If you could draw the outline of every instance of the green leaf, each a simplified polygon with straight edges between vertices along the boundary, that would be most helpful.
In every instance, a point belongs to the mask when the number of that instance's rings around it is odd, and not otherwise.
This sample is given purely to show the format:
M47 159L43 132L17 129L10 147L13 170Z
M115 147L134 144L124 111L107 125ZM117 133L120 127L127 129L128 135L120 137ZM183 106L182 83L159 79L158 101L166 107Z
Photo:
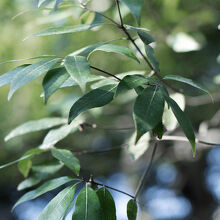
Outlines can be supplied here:
M70 110L69 115L68 123L70 123L81 113L89 109L95 108L97 107L101 107L111 102L113 99L116 88L117 85L107 85L93 90L83 96L74 103Z
M134 118L137 131L136 142L139 140L142 135L151 130L162 120L162 116L164 108L164 99L162 94L158 87L147 87L137 98L135 102L134 109Z
M136 220L137 216L137 205L135 200L131 199L131 201L130 199L127 205L127 214L128 220Z
M129 90L134 89L148 82L150 80L142 75L129 75L127 76L126 76L122 79L118 85L115 96L121 93L121 92Z
M139 31L137 30L146 31L150 31L150 30L146 28L136 27L124 24L124 27L129 30L134 31Z
M90 187L89 187L87 183L86 185L80 192L78 196L76 201L75 208L72 218L74 220L100 220L102 219L101 214L101 208L100 204L99 199L95 191Z
M79 160L75 157L71 151L62 149L53 149L51 150L53 157L54 157L64 163L64 165L71 169L76 175L78 175L80 170L80 165Z
M74 197L76 187L76 183L75 185L70 186L61 191L59 194L52 199L42 212L39 217L38 220L56 220L61 219L65 216L66 212L72 201Z
M41 149L49 149L53 146L58 142L60 141L69 135L69 134L74 132L77 131L77 128L80 123L77 121L76 121L70 125L65 125L59 128L51 130L48 133L45 137L42 144L38 147Z
M102 218L100 219L105 220L116 220L116 209L114 200L110 192L104 187L103 187L99 189L98 189L96 193L97 193L100 203L101 207Z
M68 56L65 58L64 65L65 67L70 76L76 81L83 91L85 91L86 85L87 82L90 75L90 66L86 58L81 56L76 56L70 57L72 56Z
M151 43L155 41L153 37L145 32L140 30L137 31L137 32L140 38L144 43L145 45L149 45Z
M157 138L162 139L164 132L164 126L161 120L156 126L157 127L153 128L152 132L154 136L159 137Z
M171 108L178 122L182 128L192 147L193 155L195 158L196 151L195 136L193 128L191 122L187 116L181 109L175 101L167 95L167 94L164 90L162 86L161 85L161 90L167 103Z
M202 91L206 93L212 97L208 90L199 84L190 79L180 76L176 75L168 75L164 77L164 80L171 80L181 82L189 85Z
M66 176L62 177L61 177L50 180L46 182L42 185L36 189L30 191L22 196L16 203L13 207L13 209L18 206L18 205L22 203L36 198L47 192L57 188L62 185L64 185L64 184L74 180L73 178Z
M141 15L141 11L144 1L144 0L119 0L122 2L127 5L127 6L130 10L134 17L137 21L138 25L140 25Z
M66 69L62 67L63 68L57 68L49 71L45 76L43 80L42 85L44 92L44 101L46 104L50 96L62 86L65 81L69 78L69 74L67 73Z
M20 183L19 184L17 187L17 189L18 191L26 189L36 185L41 182L41 179L38 177L34 175L29 175L31 176Z
M154 51L152 47L148 45L146 46L145 47L146 53L148 58L150 61L150 62L154 69L155 70L158 72L160 72L159 63L154 54Z
M51 128L52 127L54 127L58 125L64 124L68 121L64 118L61 118L55 117L53 118L46 118L34 121L30 121L23 124L19 126L14 129L5 137L5 141L7 141L17 136L18 136L32 132L37 131L38 131Z
M19 70L21 71L16 72L16 74L13 78L11 82L11 86L10 91L8 97L8 99L10 99L16 90L17 90L24 85L40 76L42 74L46 72L52 68L57 62L61 60L60 58L56 58L52 59L47 59L33 64L26 67L26 68Z
M97 48L105 44L104 42L98 42L100 43L89 45L87 46L75 51L72 53L67 56L69 56L86 55L88 54Z
M92 28L100 26L104 24L105 23L100 22L98 23L86 24L71 26L70 26L52 27L30 35L23 40L25 40L29 39L33 37L42 36L48 36L53 35L64 34L71 33L80 32L92 29Z
M20 65L22 66L17 67L9 72L6 73L0 76L0 87L11 83L12 79L13 79L17 72L21 71L27 67L29 65Z
M112 44L105 44L103 45L99 47L98 47L92 51L89 55L90 56L93 52L97 51L112 52L124 55L137 61L138 62L140 62L134 53L131 49L126 47Z

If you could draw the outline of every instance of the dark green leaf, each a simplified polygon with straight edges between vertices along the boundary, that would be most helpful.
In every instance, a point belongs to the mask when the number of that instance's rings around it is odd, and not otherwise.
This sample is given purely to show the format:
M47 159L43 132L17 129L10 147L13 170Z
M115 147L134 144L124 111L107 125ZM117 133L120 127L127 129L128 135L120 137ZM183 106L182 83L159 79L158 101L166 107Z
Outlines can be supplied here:
M29 133L31 132L38 131L46 129L57 126L58 125L64 124L68 121L65 120L67 119L61 118L56 117L58 118L53 117L55 118L46 118L34 121L30 121L23 124L19 126L14 129L5 137L5 141L7 141L14 137Z
M57 188L62 185L71 181L74 180L73 178L66 176L62 177L61 177L54 179L50 180L46 182L42 185L36 189L30 191L22 196L16 203L13 207L13 209L19 205L20 204L27 201L34 199L47 192Z
M171 80L181 82L189 85L202 91L206 93L212 97L208 90L202 86L192 80L181 76L175 75L168 75L164 77L164 80Z
M134 89L148 82L150 80L142 75L129 75L127 76L126 76L122 79L118 85L116 92L115 96L116 95L117 95L122 92L125 91L129 90Z
M86 58L82 56L68 56L65 58L64 65L65 67L70 76L76 81L83 91L85 91L86 85L87 82L90 76L90 66Z
M133 59L137 61L138 62L140 62L134 53L131 49L123 46L120 46L112 44L105 44L103 45L99 47L98 47L91 52L89 56L94 52L97 51L112 52L124 55Z
M105 23L100 22L100 23L85 24L81 25L69 26L64 26L45 29L41 31L30 35L23 40L26 40L33 37L41 36L45 36L54 35L63 34L79 32L89 30L95 27L103 25Z
M65 81L69 78L69 74L67 73L66 69L62 67L63 68L57 68L49 71L45 76L42 83L43 88L44 92L44 101L46 104L50 96L62 86Z
M141 30L138 30L137 32L141 40L143 41L145 45L149 45L151 43L155 41L153 37L145 32Z
M160 121L152 131L153 135L159 137L157 138L162 139L164 132L164 127L162 121Z
M162 116L164 108L164 99L162 94L158 87L147 87L137 98L135 102L134 109L134 118L136 126L137 131L136 142L139 140L142 135L151 130L162 120Z
M76 175L78 175L80 170L80 166L79 161L73 154L71 151L63 149L53 149L51 150L53 157L54 157L64 163L64 165L71 169Z
M12 79L13 79L17 72L21 71L27 67L29 65L22 65L18 67L17 67L9 72L6 73L0 76L0 86L3 86L11 83Z
M9 99L11 98L15 91L24 85L40 76L42 74L50 70L57 62L61 60L60 58L55 58L53 59L47 59L33 64L28 66L25 68L15 73L16 74L13 78L11 82L11 86L8 98Z
M127 6L130 10L137 21L138 25L140 25L141 15L141 11L144 1L145 0L119 0L122 2L127 5Z
M158 72L160 72L159 63L154 54L154 51L152 47L148 45L146 46L145 47L147 56L150 61L150 62L154 69L155 70Z
M76 101L73 105L70 110L68 122L70 123L81 113L89 109L95 108L97 107L101 107L107 104L113 100L114 95L116 88L117 85L107 85L93 90L88 93Z
M65 216L66 212L72 201L75 193L76 185L75 185L67 187L63 190L57 195L52 199L42 212L39 217L38 220L59 220L63 218Z
M90 187L89 187L87 183L86 185L80 192L78 196L76 201L75 208L72 218L74 220L100 220L102 219L101 214L101 208L100 204L99 199L95 191Z
M116 209L114 200L110 192L104 187L101 188L97 190L97 194L99 198L101 207L102 218L100 219L105 220L116 220Z
M131 201L130 199L127 205L127 214L128 220L136 220L137 216L137 205L135 200L131 199Z
M182 128L192 147L193 155L194 157L196 153L196 151L195 136L193 128L191 122L187 116L181 109L178 105L173 99L168 96L166 90L165 92L163 88L161 85L161 90L167 103L171 108L178 122Z

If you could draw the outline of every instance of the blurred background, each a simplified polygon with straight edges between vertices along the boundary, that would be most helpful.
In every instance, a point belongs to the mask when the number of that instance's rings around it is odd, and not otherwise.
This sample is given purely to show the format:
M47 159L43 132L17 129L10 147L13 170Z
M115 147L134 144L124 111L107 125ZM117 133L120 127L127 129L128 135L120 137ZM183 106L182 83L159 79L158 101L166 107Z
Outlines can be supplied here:
M172 94L175 99L190 117L197 136L200 140L216 143L220 143L220 16L220 4L219 0L152 0L146 0L142 12L141 26L150 29L157 42L153 45L156 57L159 61L162 75L175 74L190 78L206 87L214 97L214 104L209 97L181 84L172 85L184 89L187 95L185 99L181 94ZM212 146L198 145L197 157L193 159L189 142L165 141L159 144L152 168L139 198L139 219L148 220L220 220L220 150L219 145ZM74 7L62 7L56 11L37 9L37 1L19 0L0 0L0 7L0 62L48 54L64 56L90 44L120 38L124 35L114 27L108 25L99 30L80 33L38 38L22 41L27 36L47 27L85 23L92 18L84 14L81 9ZM78 88L70 87L58 91L52 96L47 105L43 105L41 78L30 83L19 90L9 102L7 100L8 86L0 87L0 165L15 160L28 150L40 145L47 131L32 133L4 142L4 137L15 127L27 121L53 116L67 117L69 108L81 94ZM99 125L97 129L86 129L82 132L78 131L57 144L61 148L66 148L76 151L92 149L97 150L108 149L132 142L131 137L135 129L118 130L110 128L133 127L132 108L135 94L130 92L120 96L111 104L101 109L94 109L85 114L86 122ZM92 173L96 180L129 193L134 194L139 179L149 163L153 145L148 142L150 136L146 135L143 144L135 148L131 143L129 148L124 147L120 149L101 154L87 154L78 156L82 165L81 175L87 177ZM25 192L17 190L17 186L24 179L17 169L16 165L0 170L0 219L9 220L35 220L46 204L58 191L53 191L35 200L22 204L11 214L11 209L16 200ZM131 71L138 73L143 70L149 72L144 63L138 64L133 61L121 56L99 52L90 57L90 64L115 74ZM99 11L118 20L117 12L113 0L91 0L90 6ZM111 191L114 196L116 203L118 220L126 220L126 202L130 199L125 195ZM184 136L168 109L164 112L167 126L167 135ZM123 18L126 24L137 25L127 7L121 3ZM31 61L0 64L0 74L5 73L17 66ZM132 46L126 41L115 41L116 44ZM69 170L63 169L57 175L70 174ZM42 158L36 158L35 164L40 164ZM50 155L46 155L44 159L51 160Z

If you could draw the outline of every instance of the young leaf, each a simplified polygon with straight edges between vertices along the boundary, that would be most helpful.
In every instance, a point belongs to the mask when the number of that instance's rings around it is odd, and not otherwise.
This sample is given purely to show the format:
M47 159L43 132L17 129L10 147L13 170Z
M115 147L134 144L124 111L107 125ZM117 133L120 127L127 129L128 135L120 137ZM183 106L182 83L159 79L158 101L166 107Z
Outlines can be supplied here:
M78 175L80 170L80 166L79 161L73 154L71 151L62 149L53 149L51 150L53 157L54 157L64 163L64 165L71 169L76 175Z
M64 124L67 122L65 118L58 118L53 117L55 118L46 118L34 121L30 121L23 124L19 126L14 129L5 137L5 141L7 141L17 136L18 136L32 132L37 131L43 130L46 129L57 126L58 125Z
M193 156L195 156L196 152L195 136L191 122L188 118L186 114L185 114L174 100L167 95L167 94L164 90L162 86L160 87L166 101L171 108L176 118L183 130L191 145L192 146Z
M103 187L99 189L98 189L96 193L97 193L100 203L101 207L102 218L100 219L105 220L116 220L116 209L114 200L110 192L104 187Z
M62 86L65 81L69 78L69 74L67 73L66 69L62 67L63 68L57 68L49 71L45 76L43 80L42 85L44 92L44 101L46 104L50 96Z
M12 80L16 74L18 72L26 68L28 65L24 64L26 65L22 65L18 67L17 67L9 72L6 73L0 76L0 87L11 83Z
M158 72L160 72L159 63L154 54L154 51L152 47L148 45L146 46L145 47L146 53L148 58L154 69L155 70Z
M107 85L93 90L88 93L76 101L73 105L70 110L69 115L68 123L70 123L81 113L89 109L95 108L97 107L101 107L111 102L113 99L116 88L117 85Z
M134 53L131 49L126 47L112 44L105 44L103 45L99 47L98 47L92 51L89 55L90 56L93 52L97 51L112 52L124 55L133 59L137 61L138 62L140 62Z
M118 85L115 96L124 91L131 90L129 89L134 89L148 82L150 80L142 75L129 75L127 76L126 76L122 79Z
M133 15L137 21L138 25L140 25L141 14L141 10L144 2L144 0L119 0L122 2L127 5L127 6L130 10Z
M46 59L28 66L26 68L22 69L16 73L11 82L11 86L10 91L8 97L8 99L10 99L16 90L17 90L24 85L40 76L42 74L50 70L57 62L61 60L60 58L55 58L53 59Z
M140 30L137 31L137 32L140 38L144 43L145 45L149 45L151 43L155 41L153 37L145 32Z
M27 201L34 199L47 192L57 188L62 185L64 185L64 184L74 180L73 178L66 176L62 177L61 177L50 180L46 182L42 185L36 189L30 191L22 196L16 203L13 207L13 209L19 205L20 204Z
M164 77L164 80L171 80L181 82L189 85L202 91L206 93L212 97L208 90L202 86L195 82L190 79L180 76L176 75L168 75Z
M136 220L137 216L137 205L135 200L131 199L131 201L130 199L127 205L127 214L128 220Z
M135 102L134 109L134 118L136 126L137 131L136 142L138 141L143 134L151 130L161 121L164 108L164 99L162 94L158 87L147 87L137 98Z
M72 125L65 125L57 129L50 130L46 136L45 137L42 144L38 147L41 149L49 149L53 146L58 142L66 137L71 133L77 130L77 128L79 124L79 122L75 121L77 122L70 124Z
M86 85L87 82L90 75L90 66L86 58L81 56L76 56L70 57L72 56L68 56L65 58L64 65L65 67L70 76L76 81L83 91L85 91Z
M49 203L42 212L39 217L38 220L56 220L61 219L65 216L66 212L72 201L74 197L76 186L76 184L66 188L56 195Z
M92 29L92 28L100 26L104 24L105 23L100 22L98 23L86 24L71 26L64 26L45 29L41 31L30 35L25 38L24 40L31 39L29 38L40 36L48 36L53 35L64 34L71 33L80 32Z
M87 183L86 185L80 192L78 196L76 201L75 208L72 218L74 220L102 220L101 213L101 208L99 199L95 191L90 187L89 187Z

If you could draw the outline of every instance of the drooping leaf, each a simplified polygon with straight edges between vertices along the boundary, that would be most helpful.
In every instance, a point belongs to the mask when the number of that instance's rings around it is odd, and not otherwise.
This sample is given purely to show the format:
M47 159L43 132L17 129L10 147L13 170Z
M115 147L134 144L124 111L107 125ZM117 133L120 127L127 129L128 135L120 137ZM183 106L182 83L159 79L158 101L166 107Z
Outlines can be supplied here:
M4 86L5 85L10 84L13 78L16 74L18 72L22 70L28 66L29 65L22 65L18 67L17 67L9 72L6 73L0 76L0 86Z
M77 175L79 174L80 169L80 165L79 160L75 157L71 151L64 149L53 149L51 150L53 157L54 157L64 163L64 165L68 167L70 169Z
M45 137L42 144L38 147L41 149L49 149L53 146L58 142L66 137L71 133L77 130L77 128L79 124L80 123L76 121L70 125L66 125L62 126L59 128L51 130L48 133Z
M131 49L126 47L113 44L105 44L103 45L98 47L93 50L89 55L89 56L96 51L112 52L115 53L121 54L133 59L137 61L138 62L140 62L134 53Z
M49 203L42 212L39 217L38 220L56 220L61 219L65 216L66 212L72 201L74 197L76 186L76 184L66 188L56 195Z
M27 201L34 199L47 192L57 188L62 185L64 185L64 184L74 180L73 178L66 176L62 177L61 177L50 180L46 182L42 185L36 189L30 191L22 196L16 203L13 207L13 209L19 205L20 204Z
M90 66L86 58L82 56L68 56L65 58L64 65L65 67L70 76L76 81L83 91L85 91L86 85L87 82L90 75Z
M74 220L102 220L101 213L101 208L99 199L95 191L90 187L89 187L87 183L86 185L80 192L78 196L76 201L75 208L72 218Z
M11 82L11 86L10 91L8 97L8 99L10 99L16 90L17 90L24 85L40 76L42 74L50 70L57 62L61 60L60 58L56 58L52 59L46 59L28 66L26 68L19 70L21 71L16 72L16 74L13 78Z
M105 220L116 220L116 209L114 200L110 192L104 187L103 187L99 189L98 189L96 193L97 193L100 203L101 207L102 218L100 219Z
M83 96L75 102L71 108L69 113L69 117L68 122L70 123L81 113L89 109L95 108L97 107L101 107L111 102L113 99L116 88L117 85L113 85L107 85L93 90Z
M17 188L17 190L22 190L36 185L42 181L50 177L60 170L63 166L63 165L64 164L59 161L45 161L41 164L33 165L32 168L30 176L19 184Z
M160 139L162 139L164 132L164 126L161 120L156 126L157 127L154 127L152 131L153 135L159 138Z
M154 69L155 70L158 72L160 72L159 63L154 54L154 51L152 47L148 45L146 47L145 45L146 54L150 62Z
M140 25L141 15L141 11L144 1L144 0L119 0L122 2L127 5L127 6L130 10L133 15L137 21L138 25Z
M150 31L148 28L136 27L125 24L124 23L124 27L129 30L134 31L138 31L139 30L144 31L148 31L146 32Z
M202 91L206 93L212 97L208 90L199 84L190 79L177 75L168 75L164 77L164 80L169 80L181 82L189 85Z
M30 153L24 156L23 156L16 160L3 165L0 165L0 169L2 169L6 167L10 166L19 162L27 159L28 158L29 158L38 153L44 152L44 150L36 148L34 149L33 149L29 151Z
M151 43L155 41L153 37L145 32L141 30L138 30L137 32L141 40L143 41L145 45L149 45Z
M70 26L52 27L30 35L25 38L24 40L31 39L29 38L40 36L46 36L62 34L66 34L71 33L80 32L92 29L92 28L100 26L104 24L105 23L100 22L98 23L86 24L71 26Z
M75 51L72 53L67 56L69 56L86 55L88 54L97 48L105 44L104 42L98 42L100 43L90 45L82 48L76 51Z
M57 68L49 71L45 76L43 80L42 85L44 92L44 101L46 104L48 100L51 95L61 87L65 81L69 78L69 74L67 72L65 68L61 67L62 68Z
M196 151L195 136L193 128L191 122L187 116L181 109L175 101L167 95L168 94L164 91L163 86L160 86L160 88L165 99L168 104L171 108L178 122L182 128L192 147L193 155L194 157L196 153Z
M56 126L59 125L65 124L68 121L64 118L61 118L56 117L52 118L46 118L34 121L30 121L23 124L19 126L14 129L5 137L5 141L7 141L17 136L18 136L32 132L37 131L38 131L51 128Z
M164 108L164 99L162 94L158 87L147 87L137 98L135 102L134 109L134 119L137 131L136 142L139 140L142 135L151 130L162 120L162 116Z
M142 75L129 75L127 76L126 76L122 79L118 85L116 92L115 96L116 95L117 95L122 92L125 91L132 89L134 89L148 82L150 80Z
M136 220L137 216L137 205L135 200L131 199L131 201L130 199L127 205L127 214L128 220Z

